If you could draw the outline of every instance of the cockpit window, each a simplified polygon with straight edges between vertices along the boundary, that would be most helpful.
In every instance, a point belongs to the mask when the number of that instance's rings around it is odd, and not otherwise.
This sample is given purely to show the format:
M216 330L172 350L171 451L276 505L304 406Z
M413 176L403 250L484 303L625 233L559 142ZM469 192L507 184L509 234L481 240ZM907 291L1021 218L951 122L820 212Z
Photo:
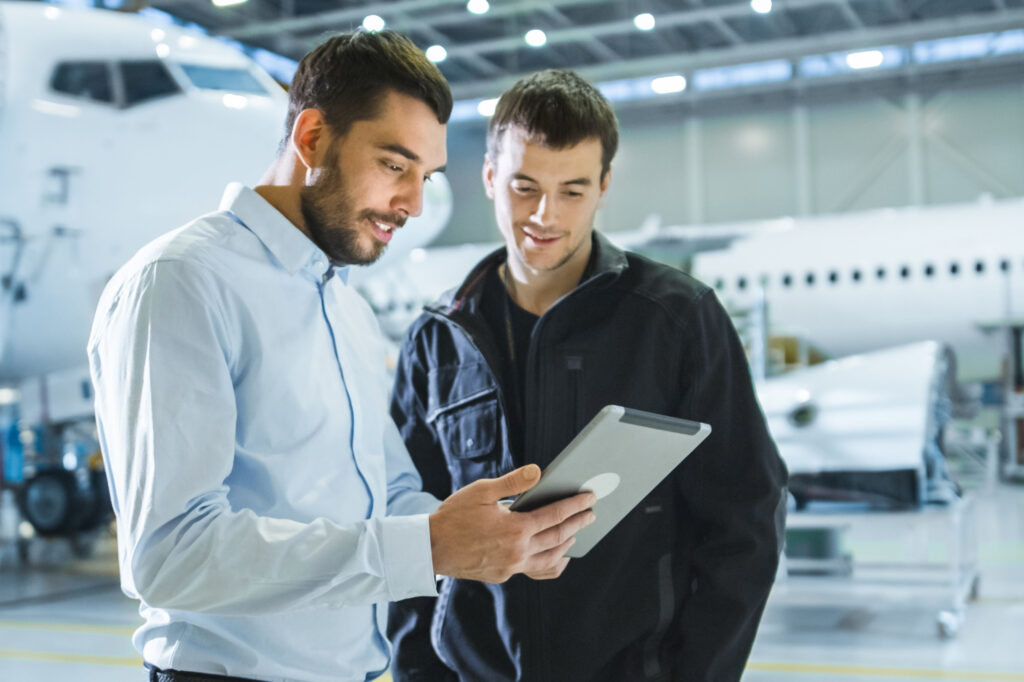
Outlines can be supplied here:
M181 64L182 69L193 84L198 88L264 95L268 93L251 72L243 68L230 68L188 64Z
M180 92L180 88L163 64L157 60L139 60L118 62L124 88L124 106L131 106L146 101L174 94Z
M104 103L114 103L114 96L108 64L104 62L65 62L57 65L53 74L50 85L52 89L60 93Z

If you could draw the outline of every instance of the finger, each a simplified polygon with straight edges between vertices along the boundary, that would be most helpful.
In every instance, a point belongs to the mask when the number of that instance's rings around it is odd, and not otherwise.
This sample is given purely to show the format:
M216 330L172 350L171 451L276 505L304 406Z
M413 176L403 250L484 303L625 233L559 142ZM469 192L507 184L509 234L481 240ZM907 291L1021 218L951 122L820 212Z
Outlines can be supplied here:
M525 514L534 525L535 532L539 532L545 529L554 527L575 515L592 507L596 501L596 496L590 492L585 492L549 504Z
M551 577L558 577L562 572L569 562L569 557L563 556L575 542L575 538L569 538L568 540L550 549L535 554L527 561L523 572L529 575L543 575L552 574Z
M557 578L563 573L570 560L568 557L564 557L558 560L556 566L548 570L535 573L526 574L532 579L537 580L545 580Z
M531 549L536 552L542 552L561 545L569 539L573 539L576 533L594 521L596 517L592 511L583 511L572 516L564 522L535 534L531 539L530 544Z
M481 479L476 482L477 486L488 501L495 502L505 498L521 494L534 486L540 478L540 468L535 464L529 464L495 479Z

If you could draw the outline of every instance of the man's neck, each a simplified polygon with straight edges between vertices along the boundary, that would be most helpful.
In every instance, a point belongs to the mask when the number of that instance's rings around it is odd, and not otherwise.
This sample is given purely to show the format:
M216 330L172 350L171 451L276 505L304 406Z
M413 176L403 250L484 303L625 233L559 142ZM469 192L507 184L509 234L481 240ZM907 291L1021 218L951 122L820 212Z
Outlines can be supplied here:
M576 288L588 264L592 248L589 241L576 252L568 262L553 270L538 270L530 267L511 254L499 273L513 301L521 308L540 317L561 298Z
M296 161L287 157L279 157L267 170L259 182L253 189L302 232L309 236L302 213L300 197L303 185L301 169Z

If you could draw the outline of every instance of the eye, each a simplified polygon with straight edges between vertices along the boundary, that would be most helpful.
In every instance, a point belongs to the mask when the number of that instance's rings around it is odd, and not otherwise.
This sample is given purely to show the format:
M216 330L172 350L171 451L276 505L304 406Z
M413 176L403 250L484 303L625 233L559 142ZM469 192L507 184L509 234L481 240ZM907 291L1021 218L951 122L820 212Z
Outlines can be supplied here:
M517 192L522 194L526 194L534 192L536 188L530 187L532 186L513 185L513 190Z
M564 193L569 197L572 198L578 198L583 196L583 192L573 191L568 191Z
M396 173L400 173L404 172L404 168L388 160L382 160L381 163L390 171Z

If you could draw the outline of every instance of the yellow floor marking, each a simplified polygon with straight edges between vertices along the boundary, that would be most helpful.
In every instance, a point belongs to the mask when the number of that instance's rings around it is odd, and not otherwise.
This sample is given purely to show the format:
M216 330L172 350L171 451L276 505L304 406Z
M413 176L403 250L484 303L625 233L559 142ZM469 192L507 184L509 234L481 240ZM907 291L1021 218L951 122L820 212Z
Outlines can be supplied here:
M27 630L63 631L68 632L81 632L95 634L110 634L131 636L137 628L126 626L97 625L69 623L57 623L28 621L0 620L0 627Z
M900 677L916 679L941 680L962 680L968 682L994 681L999 682L1024 682L1024 674L1010 673L928 669L893 668L865 666L790 663L758 661L748 663L747 669L751 671L841 675L855 675L881 677Z
M142 668L143 662L141 658L72 654L49 652L0 649L0 658L72 663L83 663L99 665L111 665Z

